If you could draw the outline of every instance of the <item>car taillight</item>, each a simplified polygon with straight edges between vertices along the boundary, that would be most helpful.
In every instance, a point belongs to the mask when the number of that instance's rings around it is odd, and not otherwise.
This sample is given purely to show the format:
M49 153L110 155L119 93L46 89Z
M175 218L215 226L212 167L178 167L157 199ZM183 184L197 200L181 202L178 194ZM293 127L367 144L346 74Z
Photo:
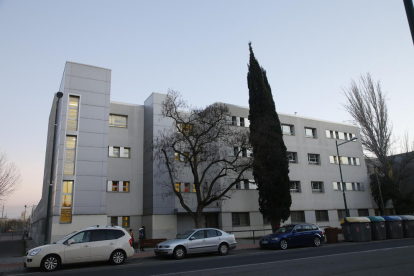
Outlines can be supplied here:
M133 240L132 237L129 241L131 247L133 247Z
M325 233L326 232L322 231L322 235L325 235Z

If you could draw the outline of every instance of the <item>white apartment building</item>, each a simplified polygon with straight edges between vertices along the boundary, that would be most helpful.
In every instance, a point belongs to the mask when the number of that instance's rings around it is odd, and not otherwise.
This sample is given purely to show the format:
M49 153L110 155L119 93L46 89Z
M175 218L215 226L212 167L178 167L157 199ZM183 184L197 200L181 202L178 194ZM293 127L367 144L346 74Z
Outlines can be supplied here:
M160 113L165 94L151 93L143 105L111 102L111 70L77 63L66 62L60 89L63 94L57 113L58 125L56 166L52 176L53 182L52 206L49 232L52 242L75 230L92 225L116 225L136 230L142 225L146 226L148 238L172 238L187 229L194 227L194 222L175 198L165 198L162 194L158 169L151 160L153 154L145 150L145 145L159 135L159 130L176 127L168 120L161 117ZM291 217L287 222L304 222L315 223L321 226L338 226L345 214L335 141L344 142L360 135L358 126L279 113L290 163L290 174L292 198ZM217 227L226 231L237 231L263 229L271 229L258 210L258 193L254 184L246 182L236 186L231 199L220 201L204 210L205 226ZM361 141L355 140L340 147L341 161L348 206L351 216L374 215ZM50 114L42 198L34 213L31 235L37 243L44 243L46 208L51 167L53 136L57 103L55 95ZM248 108L227 104L230 110L234 127L248 127ZM191 176L182 180L181 192L192 194Z

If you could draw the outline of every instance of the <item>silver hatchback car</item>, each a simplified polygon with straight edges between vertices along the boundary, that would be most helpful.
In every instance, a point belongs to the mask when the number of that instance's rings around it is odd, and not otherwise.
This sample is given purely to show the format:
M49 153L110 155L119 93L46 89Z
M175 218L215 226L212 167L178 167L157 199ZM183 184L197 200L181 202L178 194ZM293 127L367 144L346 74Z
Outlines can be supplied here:
M219 255L225 255L232 249L236 248L237 243L233 234L230 234L218 229L212 228L202 228L198 229L192 229L185 232L184 234L180 235L175 239L159 243L154 250L156 256L172 256L176 259L182 259L188 254L210 252L218 252Z

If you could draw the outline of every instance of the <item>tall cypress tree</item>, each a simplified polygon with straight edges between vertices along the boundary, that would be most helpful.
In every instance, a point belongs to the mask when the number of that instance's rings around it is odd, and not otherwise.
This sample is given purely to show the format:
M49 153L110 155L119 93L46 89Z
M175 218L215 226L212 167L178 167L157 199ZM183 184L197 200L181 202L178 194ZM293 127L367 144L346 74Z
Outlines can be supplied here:
M280 122L275 106L270 86L267 79L266 72L259 64L255 57L250 42L249 44L250 56L249 69L247 77L249 92L249 98L250 142L253 148L253 175L258 186L259 194L259 209L263 216L271 222L272 229L276 229L280 224L289 218L290 214L291 199L289 179L289 165Z

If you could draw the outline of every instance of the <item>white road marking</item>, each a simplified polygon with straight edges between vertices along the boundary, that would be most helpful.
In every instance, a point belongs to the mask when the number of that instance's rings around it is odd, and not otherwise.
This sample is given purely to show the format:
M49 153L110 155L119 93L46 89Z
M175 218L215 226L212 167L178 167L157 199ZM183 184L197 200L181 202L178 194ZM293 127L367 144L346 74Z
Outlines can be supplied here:
M410 246L405 246L390 248L379 249L362 251L356 251L352 252L344 253L333 254L302 258L286 260L283 260L268 262L251 264L232 266L216 268L199 270L187 271L163 274L155 274L152 276L163 276L172 275L183 274L200 272L211 271L226 269L245 267L252 266L271 264L273 264L281 262L288 262L302 260L310 259L323 258L334 256L349 255L349 254L360 253L369 253L373 252L390 250L407 248L414 247L414 245Z

